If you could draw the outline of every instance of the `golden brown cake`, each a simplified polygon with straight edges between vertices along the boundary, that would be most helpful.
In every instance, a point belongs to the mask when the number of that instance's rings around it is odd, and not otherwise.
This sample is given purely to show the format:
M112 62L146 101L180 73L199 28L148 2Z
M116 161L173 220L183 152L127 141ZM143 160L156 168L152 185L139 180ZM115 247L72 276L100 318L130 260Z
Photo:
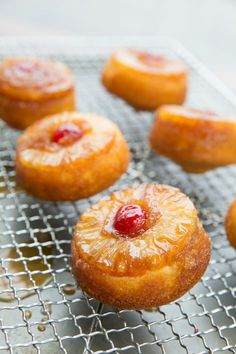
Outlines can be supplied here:
M91 114L87 114L76 112L64 112L64 113L48 117L36 122L25 130L23 134L19 138L16 149L16 176L19 184L31 194L39 198L50 200L75 200L88 197L99 192L113 184L126 170L129 162L129 149L123 136L117 126L108 119Z
M236 120L231 117L220 116L212 112L196 110L180 106L168 105L159 108L157 112L153 125L150 132L150 141L152 148L159 153L168 157L181 166L185 171L193 173L201 173L218 167L236 163Z
M183 103L186 95L187 85L187 72L185 67L181 62L163 57L131 49L122 49L114 52L106 64L102 74L102 81L107 90L127 101L131 105L138 109L149 110L154 110L159 106L163 104L179 104Z
M226 216L225 223L226 233L229 241L231 245L235 248L236 248L236 200L234 200L232 204L231 204L229 208Z
M72 242L72 266L73 272L81 288L92 296L106 304L119 308L139 309L156 307L170 302L178 298L196 284L203 274L209 262L210 254L210 241L200 222L195 208L189 198L177 189L169 186L151 183L142 185L134 189L128 188L114 193L110 196L102 199L83 214L76 226Z
M0 65L0 117L10 125L15 128L21 129L25 128L35 121L47 115L75 109L75 96L74 81L70 70L63 64L49 60L32 58L11 58L3 61Z

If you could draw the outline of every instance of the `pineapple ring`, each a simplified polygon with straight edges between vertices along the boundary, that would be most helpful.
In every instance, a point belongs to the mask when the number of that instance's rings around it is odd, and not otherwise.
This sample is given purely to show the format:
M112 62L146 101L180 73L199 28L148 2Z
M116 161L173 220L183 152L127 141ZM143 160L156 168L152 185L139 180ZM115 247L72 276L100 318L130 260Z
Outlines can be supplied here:
M3 61L0 65L0 117L10 125L15 128L21 129L25 128L35 121L47 115L75 109L75 94L74 81L70 70L64 65L60 63L47 60L32 58L11 58Z
M183 103L186 95L187 85L187 72L185 66L180 62L162 57L130 49L122 49L113 53L103 71L102 77L102 81L107 90L120 97L136 108L148 110L154 110L162 104L179 104Z
M163 106L157 111L156 118L151 129L150 136L150 142L153 149L162 154L168 157L180 165L186 172L201 173L218 167L236 163L236 120L230 117L226 119L210 112L206 112L179 106Z
M199 221L196 210L189 198L175 188L168 186L151 183L142 185L134 189L130 188L114 193L110 196L101 200L81 216L80 220L77 224L72 242L72 268L81 288L99 300L109 305L119 308L150 308L165 304L179 297L191 288L200 278L208 265L210 254L210 242L207 235ZM114 228L114 217L121 206L132 203L141 204L148 212L149 226L143 233L131 238L118 233Z
M230 206L227 213L225 221L225 226L228 239L231 245L236 249L236 200L234 200L232 204Z
M127 168L129 160L129 151L128 146L122 134L116 125L107 119L91 114L87 114L76 112L66 112L61 114L48 117L36 122L25 130L25 132L19 138L16 149L16 175L19 182L29 193L39 198L50 200L75 200L87 197L97 193L111 185L116 181ZM84 131L82 137L78 140L65 147L52 141L55 133L63 124L74 124Z

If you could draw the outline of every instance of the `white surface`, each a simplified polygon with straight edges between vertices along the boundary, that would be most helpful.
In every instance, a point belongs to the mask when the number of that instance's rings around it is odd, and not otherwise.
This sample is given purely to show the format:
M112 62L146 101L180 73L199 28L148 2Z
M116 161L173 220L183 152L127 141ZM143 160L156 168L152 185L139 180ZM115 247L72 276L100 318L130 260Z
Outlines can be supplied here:
M176 38L180 41L204 62L232 88L236 90L236 0L230 0L102 0L69 0L65 1L55 0L42 0L38 1L26 0L0 0L0 35L102 35L165 35Z

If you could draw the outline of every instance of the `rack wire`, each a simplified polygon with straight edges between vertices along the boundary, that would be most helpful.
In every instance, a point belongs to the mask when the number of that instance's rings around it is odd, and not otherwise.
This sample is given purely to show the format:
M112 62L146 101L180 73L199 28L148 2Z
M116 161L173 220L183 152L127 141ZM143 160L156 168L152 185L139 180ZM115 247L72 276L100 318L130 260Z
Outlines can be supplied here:
M0 159L0 258L0 353L7 353L116 353L192 353L236 353L236 253L229 245L224 232L224 215L229 204L236 195L236 168L231 166L200 175L188 175L172 162L151 152L147 143L147 134L153 118L153 113L137 112L121 100L107 93L100 83L100 73L109 52L115 47L123 45L131 45L144 48L173 57L178 57L187 64L190 74L190 87L187 104L195 107L204 108L226 113L234 113L236 109L234 96L221 84L180 45L167 39L116 39L91 40L84 38L79 40L71 39L38 40L32 39L22 40L11 38L0 40L0 59L14 55L34 55L48 56L66 63L71 67L77 80L78 106L80 110L95 112L108 117L118 124L129 142L133 156L128 172L103 195L127 185L133 185L148 181L156 181L177 186L190 196L199 210L201 219L212 240L212 258L206 273L201 280L192 290L177 301L153 311L143 311L117 310L101 304L78 289L70 272L70 243L73 227L81 212L101 197L101 194L87 200L71 203L53 203L37 200L28 195L16 185L14 167L14 149L18 133L1 122Z

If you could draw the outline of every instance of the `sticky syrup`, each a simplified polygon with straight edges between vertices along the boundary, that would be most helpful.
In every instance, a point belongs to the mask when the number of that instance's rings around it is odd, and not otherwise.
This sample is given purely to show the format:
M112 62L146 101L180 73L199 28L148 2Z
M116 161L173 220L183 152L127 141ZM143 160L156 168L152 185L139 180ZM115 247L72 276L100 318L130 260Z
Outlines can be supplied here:
M32 312L30 310L26 310L24 313L25 319L28 320L32 317Z
M63 288L64 295L65 294L67 295L71 295L75 294L75 293L77 289L75 285L71 284L66 284Z
M17 192L22 190L20 186L17 183L15 175L8 175L7 179L6 179L2 176L0 176L0 193L7 193L5 194L12 192Z
M41 312L42 315L47 316L52 313L52 306L49 302L48 304L48 301L45 301L44 303L45 309L45 311L43 307L40 312Z
M38 325L38 328L37 326L38 331L42 332L46 330L46 326L45 326L41 324L42 325Z
M42 258L35 260L31 261L27 259L40 256L39 251L37 246L30 247L33 241L24 242L28 245L19 248L22 253L22 257L26 258L26 264L30 273L36 271L40 272L37 274L31 274L32 279L35 281L35 285L38 287L42 286L48 283L51 279L51 274L49 273L45 274L41 273L48 270L48 266L44 263ZM15 274L26 271L23 262L19 260L19 255L15 248L9 248L7 249L2 249L0 253L0 257L4 259L8 258L13 260L5 261L4 260L4 264L7 268L7 272L10 274ZM16 289L25 288L26 290L19 291L17 292L17 296L22 299L27 297L33 294L35 290L27 290L28 289L33 287L33 284L28 274L20 274L15 276L11 276L13 287ZM0 278L0 301L9 302L16 300L10 286L8 278L5 276ZM43 255L48 256L53 253L53 248L51 244L46 246L42 246L42 251ZM45 242L51 240L50 235L46 234L39 233L37 236L39 242ZM5 274L4 270L0 267L0 275ZM47 262L52 265L52 260L48 258ZM11 291L7 292L1 293L1 291L8 289Z

